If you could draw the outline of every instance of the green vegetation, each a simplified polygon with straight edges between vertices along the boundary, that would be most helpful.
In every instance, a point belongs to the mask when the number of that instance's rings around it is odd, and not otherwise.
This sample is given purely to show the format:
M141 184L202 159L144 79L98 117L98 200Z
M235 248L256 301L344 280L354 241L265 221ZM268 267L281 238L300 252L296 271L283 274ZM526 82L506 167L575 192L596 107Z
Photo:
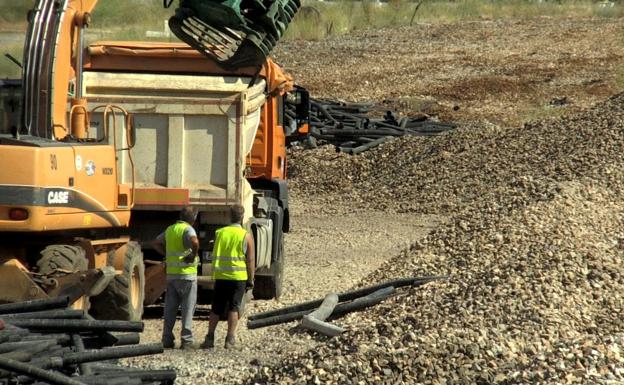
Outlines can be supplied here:
M92 27L97 28L107 28L125 30L137 28L149 29L155 26L162 30L162 21L168 18L175 8L175 2L170 9L163 9L162 1L156 0L100 0L92 15L93 24ZM26 26L26 17L28 10L34 6L36 0L21 0L16 2L2 1L0 4L0 31L14 30L23 30Z
M19 78L21 73L20 67L6 57L5 58L5 54L8 53L21 62L22 58L23 43L17 43L3 44L0 59L0 78Z
M35 2L34 0L22 0L20 1L3 1L0 5L0 31L11 30L19 30L25 28L26 24L26 16L29 9L32 8Z
M100 0L93 13L93 21L97 24L97 28L113 28L121 26L124 29L139 27L146 27L143 29L148 29L157 27L161 29L163 20L168 19L174 11L177 1L173 3L169 9L164 9L162 1L157 0L143 1L113 0L104 1Z

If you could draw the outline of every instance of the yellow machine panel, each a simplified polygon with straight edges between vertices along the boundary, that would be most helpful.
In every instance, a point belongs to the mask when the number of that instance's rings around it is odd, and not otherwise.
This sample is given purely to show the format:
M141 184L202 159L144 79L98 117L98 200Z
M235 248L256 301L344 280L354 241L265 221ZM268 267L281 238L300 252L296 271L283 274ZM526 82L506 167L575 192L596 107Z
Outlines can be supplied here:
M6 167L0 169L0 180L4 181L0 188L0 195L3 204L0 208L0 231L40 231L127 226L129 221L129 211L126 198L119 200L115 162L115 152L111 145L64 145L60 143L56 146L16 146L0 145ZM14 213L17 209L26 210L20 215Z

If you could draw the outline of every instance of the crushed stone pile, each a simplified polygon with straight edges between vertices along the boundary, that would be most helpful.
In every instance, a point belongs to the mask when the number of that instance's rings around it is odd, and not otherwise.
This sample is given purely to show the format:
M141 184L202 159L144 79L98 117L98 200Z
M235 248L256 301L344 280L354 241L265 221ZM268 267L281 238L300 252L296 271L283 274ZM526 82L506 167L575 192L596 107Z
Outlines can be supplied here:
M607 123L599 116L601 107L590 113L596 122L584 121L590 117L578 116L558 121L554 120L529 124L517 129L503 129L496 126L465 126L436 137L406 137L386 143L359 156L352 156L336 152L329 146L313 150L292 150L290 156L289 172L293 194L301 199L316 199L327 202L343 203L350 208L392 210L403 212L455 214L463 208L478 206L487 211L513 207L521 203L523 195L535 199L551 199L557 192L559 182L574 179L607 163L616 165L621 156L616 154L621 145L615 138L622 134L610 128L600 129L591 125ZM608 104L617 104L617 97Z
M333 322L348 327L350 331L286 362L264 367L247 383L310 384L622 384L624 380L624 150L624 93L577 115L528 124L523 127L505 130L494 127L465 127L435 138L401 138L356 157L333 153L330 149L295 152L291 158L292 187L299 199L355 203L361 208L371 207L418 213L447 212L452 218L422 241L407 249L362 282L363 286L400 277L447 274L450 280L401 291L396 297L364 312L354 313Z

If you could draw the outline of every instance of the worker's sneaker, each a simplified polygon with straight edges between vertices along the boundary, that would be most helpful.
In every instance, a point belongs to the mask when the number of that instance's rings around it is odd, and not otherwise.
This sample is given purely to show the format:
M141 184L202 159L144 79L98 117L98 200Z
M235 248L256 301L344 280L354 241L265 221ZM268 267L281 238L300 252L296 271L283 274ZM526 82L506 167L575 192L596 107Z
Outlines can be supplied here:
M166 349L174 349L175 345L174 342L164 342L163 340L162 345L163 343L163 348Z
M225 341L225 345L223 346L227 349L231 349L235 348L236 345L235 340L235 336L233 335L227 335Z
M194 350L198 348L198 345L192 342L183 342L181 345L181 349L184 350Z
M214 348L214 334L207 334L204 341L201 345L200 347L203 349L207 349Z

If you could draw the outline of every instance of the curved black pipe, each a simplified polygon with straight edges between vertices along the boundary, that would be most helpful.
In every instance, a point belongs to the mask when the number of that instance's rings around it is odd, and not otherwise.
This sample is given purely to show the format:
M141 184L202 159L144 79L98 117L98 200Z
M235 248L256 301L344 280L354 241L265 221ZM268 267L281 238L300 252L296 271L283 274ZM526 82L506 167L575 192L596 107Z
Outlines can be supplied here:
M394 287L391 286L385 287L367 295L355 299L351 302L343 303L336 306L329 317L330 320L338 318L348 313L369 307L381 302L390 296L394 291ZM254 329L279 324L293 321L301 319L303 316L309 314L315 310L311 309L308 309L295 312L258 319L249 321L247 324L248 329Z
M396 288L406 286L419 286L429 282L446 279L449 277L447 276L428 276L424 277L404 278L390 281L367 287L356 289L338 294L339 302L347 301L370 294L380 289L392 286ZM269 317L307 310L315 309L322 303L323 299L319 299L270 311L254 314L248 317L249 320L256 320Z
M50 371L25 363L6 358L0 357L0 368L15 373L22 374L37 380L41 380L54 385L85 385L85 383L75 380L58 372Z
M69 296L61 296L63 297L58 297L46 299L40 299L0 305L0 314L17 313L31 312L43 310L64 308L69 305Z
M46 310L31 312L19 312L15 313L3 314L2 316L5 320L9 318L34 319L79 319L83 318L85 313L83 310L65 309L61 310L57 309L53 309L51 310Z
M132 332L142 332L144 327L143 322L104 320L61 319L14 319L10 318L5 320L6 323L12 325L23 328L41 330L84 331L109 331Z

